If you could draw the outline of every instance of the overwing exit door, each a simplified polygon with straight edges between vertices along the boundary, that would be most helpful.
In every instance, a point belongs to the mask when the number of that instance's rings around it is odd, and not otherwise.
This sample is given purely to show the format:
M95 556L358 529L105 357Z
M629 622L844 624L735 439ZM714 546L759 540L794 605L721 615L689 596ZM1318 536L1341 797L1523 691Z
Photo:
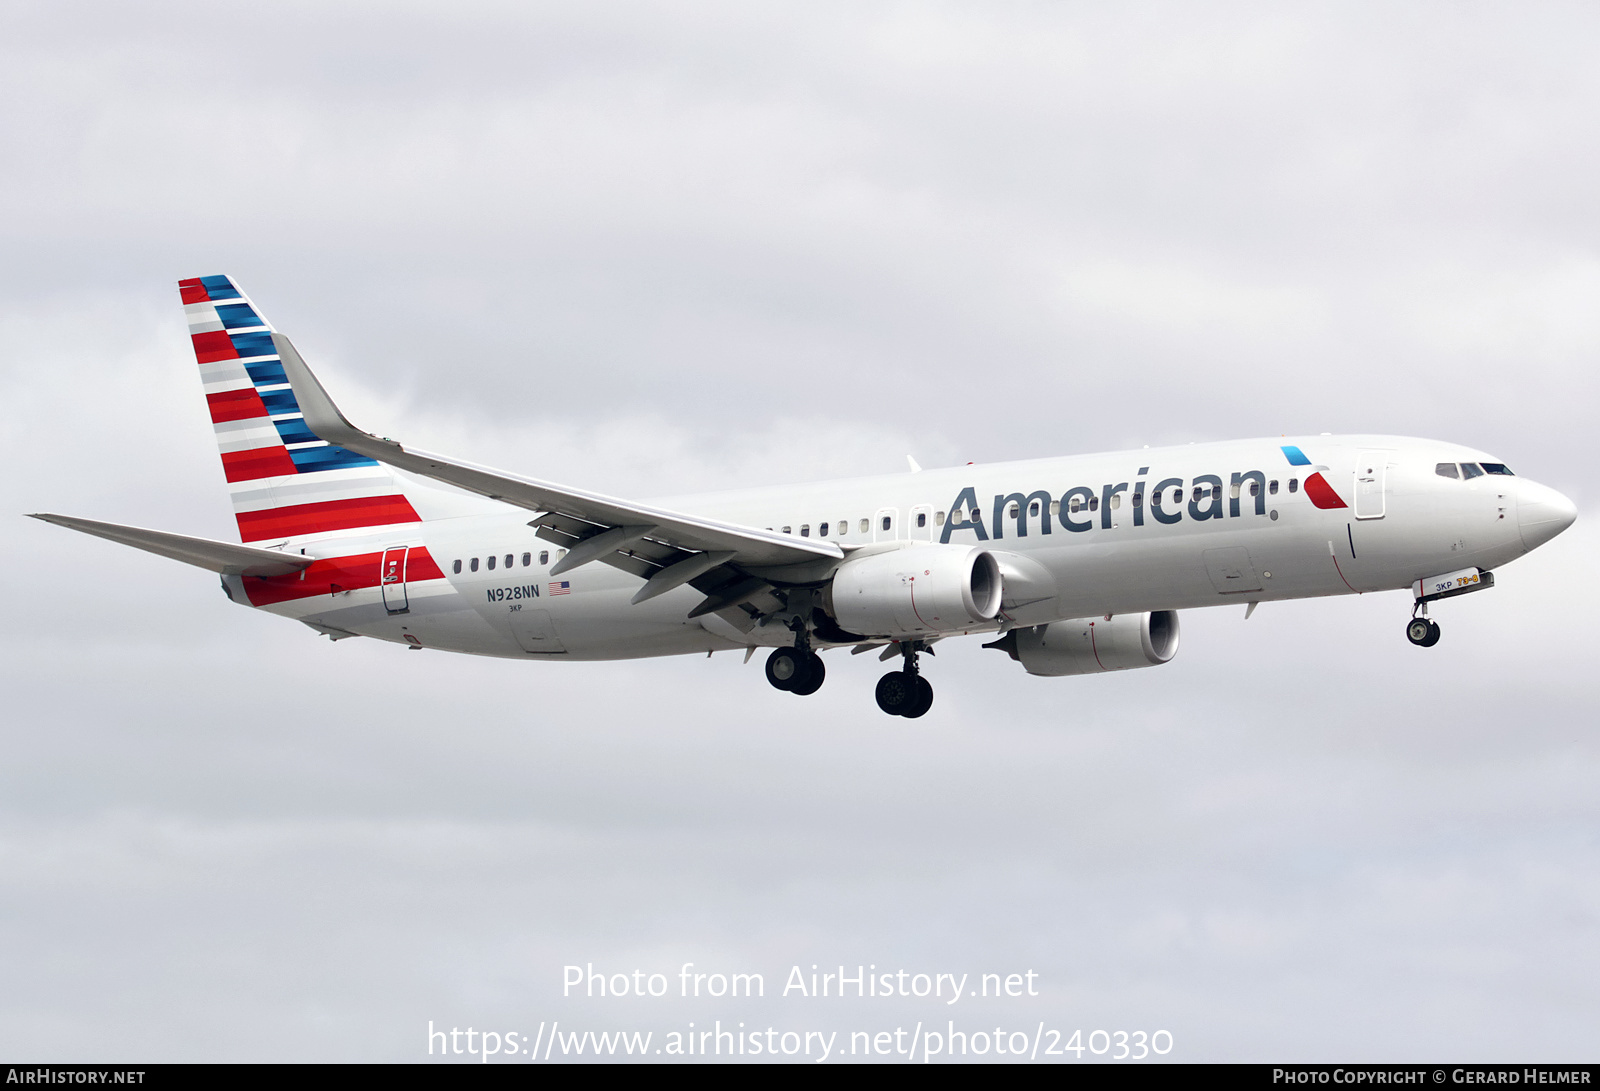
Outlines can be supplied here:
M873 541L892 541L900 538L899 529L896 524L898 516L898 509L888 508L878 509L874 516L872 528Z
M384 605L389 615L408 613L408 600L406 584L406 561L409 547L392 547L385 550L380 565L380 583Z

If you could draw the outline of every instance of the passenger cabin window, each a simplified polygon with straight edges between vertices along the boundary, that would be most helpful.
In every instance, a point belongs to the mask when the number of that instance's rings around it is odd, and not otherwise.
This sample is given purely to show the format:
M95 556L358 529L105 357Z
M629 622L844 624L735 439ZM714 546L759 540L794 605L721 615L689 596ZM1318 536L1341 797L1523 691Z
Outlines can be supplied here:
M541 551L539 555L539 562L541 566L549 564L549 555L548 551Z
M1436 465L1436 475L1451 479L1459 479L1459 473L1456 464L1452 462L1443 462Z
M1279 490L1279 482L1275 479L1269 482L1268 493L1275 496Z
M918 512L916 519L916 527L923 528L927 526L927 513L923 512Z
M1069 513L1076 513L1080 511L1081 507L1081 499L1075 495L1070 501L1068 507Z
M828 535L830 523L824 522L819 525L818 532L818 537L827 537Z
M453 572L459 575L462 571L462 561L459 559L455 559L453 566Z
M1259 481L1253 480L1250 483L1249 495L1252 497L1256 497L1260 495L1261 491L1261 485Z
M800 530L800 536L805 537L810 537L811 528L809 524L802 524Z
M1030 502L1029 511L1030 516L1038 516L1040 513L1040 505L1038 501Z
M1181 505L1182 501L1182 492L1181 488L1174 488L1172 496L1172 505Z
M1091 512L1097 511L1099 507L1099 498L1090 496L1088 505Z
M492 555L487 558L487 566L488 570L492 571L495 569L497 560L496 556Z
M1198 502L1202 499L1203 493L1203 486L1196 485L1193 489L1192 502Z
M859 522L859 531L864 534L869 531L870 520L866 518L862 518Z
M1060 502L1052 500L1050 504L1050 512L1052 516L1059 516ZM939 513L941 517L939 521L942 522L942 513Z
M790 534L792 530L791 526L786 525L781 528L781 532L785 534Z
M1496 475L1514 476L1511 470L1504 464L1486 462L1481 465L1486 474Z
M1114 493L1111 498L1110 501L1112 509L1120 509L1121 503L1121 493Z
M1011 504L1007 511L1008 518L1016 519L1019 515L1019 505L1015 504Z
M479 559L475 557L470 559L469 565L470 571L475 572L479 570Z
M1470 479L1483 475L1483 471L1476 463L1462 463L1461 467L1464 479Z
M514 557L511 553L504 556L504 566L509 569L513 566Z
M1142 492L1135 492L1133 495L1133 507L1138 508L1143 506L1144 497Z
M941 511L937 511L935 514L935 526L943 526L945 519L945 512Z
M892 524L892 516L884 516L881 521L882 531L890 531Z
M848 535L849 519L845 519L838 521L837 526L838 535L842 537Z
M1288 491L1292 494L1298 491L1298 478L1290 478L1288 484Z
M531 565L532 555L530 552L525 552L522 556L522 566L526 567Z

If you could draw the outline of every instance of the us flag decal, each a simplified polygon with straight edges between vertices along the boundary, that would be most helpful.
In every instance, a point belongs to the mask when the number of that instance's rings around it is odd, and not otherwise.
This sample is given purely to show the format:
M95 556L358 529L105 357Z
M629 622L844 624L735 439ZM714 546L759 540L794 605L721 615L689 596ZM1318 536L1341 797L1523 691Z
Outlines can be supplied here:
M548 593L553 596L569 594L571 590L570 585L570 581L561 581L559 582L551 582L548 586Z

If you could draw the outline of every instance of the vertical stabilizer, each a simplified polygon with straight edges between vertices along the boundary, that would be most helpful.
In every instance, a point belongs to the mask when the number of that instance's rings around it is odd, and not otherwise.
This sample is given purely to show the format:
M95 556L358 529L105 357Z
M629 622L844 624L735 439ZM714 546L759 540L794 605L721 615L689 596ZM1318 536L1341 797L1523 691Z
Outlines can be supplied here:
M301 537L419 522L420 518L394 474L380 463L319 439L307 428L272 339L273 328L229 277L217 275L178 282L242 542L274 544Z

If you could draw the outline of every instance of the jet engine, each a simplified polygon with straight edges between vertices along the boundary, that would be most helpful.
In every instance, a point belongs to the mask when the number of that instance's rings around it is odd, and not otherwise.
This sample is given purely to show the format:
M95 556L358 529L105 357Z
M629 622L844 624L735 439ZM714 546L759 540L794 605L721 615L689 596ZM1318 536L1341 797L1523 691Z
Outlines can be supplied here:
M976 547L949 545L924 545L848 558L836 571L824 597L824 607L843 629L862 635L901 637L957 632L992 622L1001 607L1002 581L999 565L991 555Z
M1088 674L1161 665L1173 659L1179 644L1179 625L1176 611L1159 611L1146 613L1119 615L1109 618L1077 619L1012 630L1000 639L984 646L1006 651L1032 675L1053 676Z

